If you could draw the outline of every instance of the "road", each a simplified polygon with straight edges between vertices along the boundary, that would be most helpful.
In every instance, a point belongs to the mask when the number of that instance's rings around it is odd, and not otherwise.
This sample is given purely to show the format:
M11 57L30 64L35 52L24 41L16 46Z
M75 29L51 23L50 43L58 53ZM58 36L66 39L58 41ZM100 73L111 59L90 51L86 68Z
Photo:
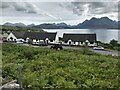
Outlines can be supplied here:
M91 48L89 48L90 51L104 55L109 55L116 56L120 56L120 51L110 50L95 50ZM81 47L71 47L65 46L62 48L69 49L81 49Z
M108 50L97 50L89 49L92 51L96 53L97 53L101 54L106 55L119 56L120 56L120 51Z
M94 50L92 48L89 48L90 51L104 55L120 56L120 51L115 51L115 50ZM69 46L63 46L64 49L81 49L81 47L69 47ZM21 45L29 46L28 44L21 44ZM29 45L33 47L40 47L40 46L33 46L33 45ZM50 46L44 46L44 47L47 47L50 48ZM42 46L41 46L42 47Z

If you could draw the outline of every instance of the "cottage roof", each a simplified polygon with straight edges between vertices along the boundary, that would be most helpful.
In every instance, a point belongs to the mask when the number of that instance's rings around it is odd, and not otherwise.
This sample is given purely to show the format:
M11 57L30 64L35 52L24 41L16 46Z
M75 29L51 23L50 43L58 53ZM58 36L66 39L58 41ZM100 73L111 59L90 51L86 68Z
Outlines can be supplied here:
M42 32L26 32L23 37L24 39L28 38L32 39L45 40L47 38L50 40L55 40L56 34L58 33L54 33Z
M12 32L15 36L17 38L22 38L24 36L25 32L21 31L16 31Z
M83 42L87 40L90 42L92 42L96 41L96 34L70 34L64 33L63 36L63 41L66 41L71 40L77 42Z

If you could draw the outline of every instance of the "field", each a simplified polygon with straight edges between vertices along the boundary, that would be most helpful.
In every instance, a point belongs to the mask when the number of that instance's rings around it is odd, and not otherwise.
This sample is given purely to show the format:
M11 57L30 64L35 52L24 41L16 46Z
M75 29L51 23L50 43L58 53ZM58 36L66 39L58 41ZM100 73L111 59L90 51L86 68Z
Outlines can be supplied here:
M119 64L118 59L120 57L115 57L102 55L96 54L86 49L76 50L64 49L59 51L48 49L50 48L43 48L23 46L16 45L10 44L3 44L3 48L2 54L3 54L2 58L3 62L3 74L6 78L7 80L11 80L18 79L18 64L22 64L22 71L23 85L25 89L26 90L39 90L42 88L103 88L101 89L110 88L115 88L118 90L118 87L120 90L120 75L119 71L120 67L120 62Z

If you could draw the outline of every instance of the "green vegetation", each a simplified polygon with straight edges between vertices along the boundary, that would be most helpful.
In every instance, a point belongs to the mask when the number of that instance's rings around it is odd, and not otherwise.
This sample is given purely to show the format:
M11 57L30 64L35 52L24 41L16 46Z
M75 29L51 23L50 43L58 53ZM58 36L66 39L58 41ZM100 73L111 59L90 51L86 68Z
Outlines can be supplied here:
M111 40L109 44L107 43L103 43L99 41L97 42L98 44L99 45L104 47L105 48L113 50L117 50L120 51L120 44L117 42L119 41L117 41L113 39L114 40Z
M59 51L48 49L50 48L45 48L41 47L41 48L16 45L12 44L3 44L3 74L6 78L8 80L18 79L18 64L22 65L23 85L25 89L26 90L39 90L42 88L103 88L101 89L110 88L116 88L116 90L120 89L120 75L119 71L120 67L120 64L118 58L120 57L115 57L103 55L96 54L90 51L85 52L85 49L77 50L64 49Z
M0 30L2 30L2 33L8 33L12 31L38 31L39 32L44 30L35 29L33 29L26 27L14 26L0 26Z
M33 43L32 39L29 39L28 41L28 45L29 43L30 45Z

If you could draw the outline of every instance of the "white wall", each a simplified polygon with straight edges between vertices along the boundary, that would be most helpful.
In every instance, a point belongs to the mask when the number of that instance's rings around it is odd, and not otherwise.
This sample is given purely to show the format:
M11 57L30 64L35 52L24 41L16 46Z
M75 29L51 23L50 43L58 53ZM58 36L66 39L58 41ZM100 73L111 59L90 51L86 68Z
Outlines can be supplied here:
M7 38L7 41L15 41L15 38L17 41L17 38L12 34L14 33L10 33ZM13 40L10 39L12 36Z
M81 46L85 45L85 42L81 43L82 42L76 42L74 43L71 39L70 41L69 39L67 43L63 42L63 44L69 45L69 42L71 42L71 45L80 45ZM94 42L93 44L90 44L89 40L88 42L88 46L96 46L98 45Z
M20 38L16 38L14 34L12 33L10 33L7 38L7 41L16 41L17 42L24 41L24 39ZM10 39L12 36L13 40Z
M59 43L59 38L56 34L55 40L52 41L55 43Z

